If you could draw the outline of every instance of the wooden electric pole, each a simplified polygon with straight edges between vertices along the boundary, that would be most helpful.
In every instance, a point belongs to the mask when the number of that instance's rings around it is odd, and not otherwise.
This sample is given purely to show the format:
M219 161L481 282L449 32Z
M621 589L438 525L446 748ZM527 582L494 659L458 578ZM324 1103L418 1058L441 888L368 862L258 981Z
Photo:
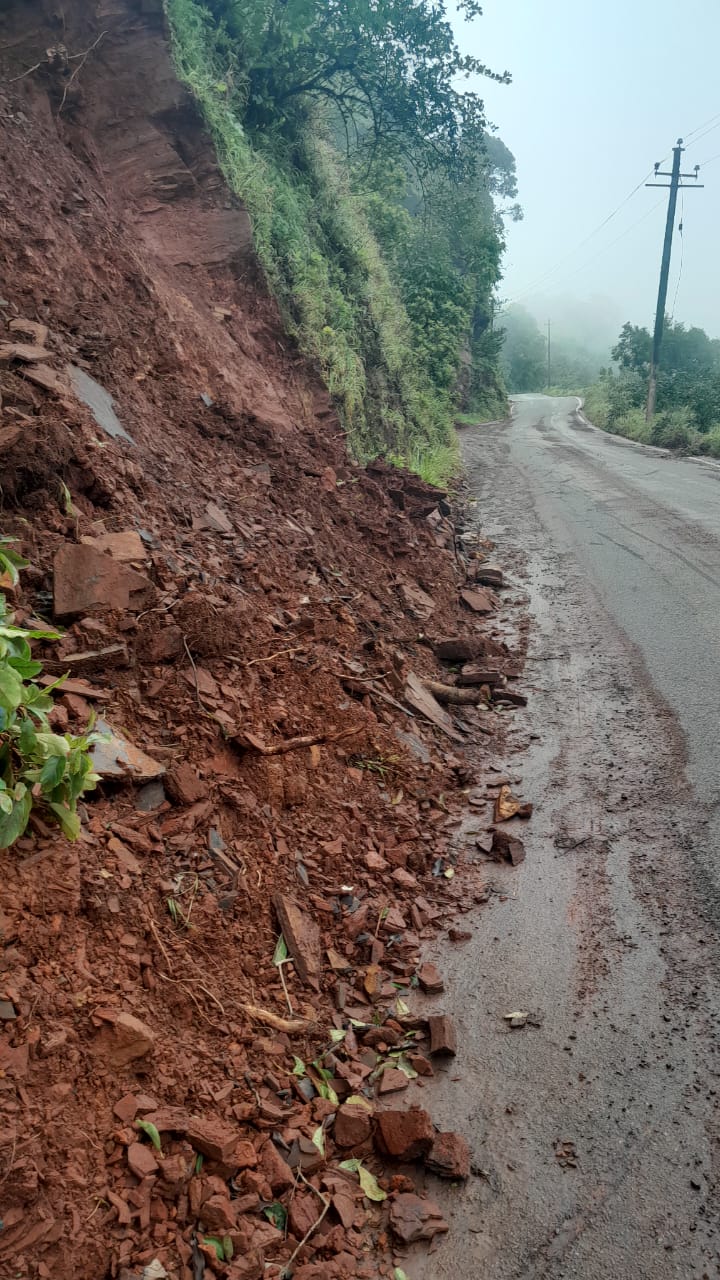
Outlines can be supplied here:
M669 183L648 182L645 186L669 188L669 197L654 332L646 413L646 420L650 422L655 412L657 389L657 380L664 328L673 235L675 223L678 190L686 188L680 179L687 178L694 179L694 185L686 189L699 189L701 184L697 184L699 165L695 166L693 173L682 173L680 167L682 154L684 150L682 138L678 140L673 150L673 164L670 172L660 170L660 161L654 165L655 177L664 176L670 179Z

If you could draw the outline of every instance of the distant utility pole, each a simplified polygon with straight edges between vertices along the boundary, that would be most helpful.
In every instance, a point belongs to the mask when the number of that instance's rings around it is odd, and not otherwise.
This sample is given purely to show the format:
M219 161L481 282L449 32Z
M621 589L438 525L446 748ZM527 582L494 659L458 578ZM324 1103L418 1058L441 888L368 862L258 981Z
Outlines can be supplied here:
M550 330L551 328L550 321L548 318L547 323L547 387L550 388L551 384L551 345Z
M661 187L669 190L669 197L661 269L654 331L646 414L646 420L650 422L655 412L657 389L657 380L663 336L673 235L675 223L678 189L700 189L701 184L697 184L699 165L694 166L694 173L680 173L681 157L684 150L682 137L673 149L673 163L671 172L660 170L660 162L656 162L654 168L655 177L665 176L670 179L669 184L653 182L644 184L649 187ZM688 188L680 181L684 178L694 180L694 185Z

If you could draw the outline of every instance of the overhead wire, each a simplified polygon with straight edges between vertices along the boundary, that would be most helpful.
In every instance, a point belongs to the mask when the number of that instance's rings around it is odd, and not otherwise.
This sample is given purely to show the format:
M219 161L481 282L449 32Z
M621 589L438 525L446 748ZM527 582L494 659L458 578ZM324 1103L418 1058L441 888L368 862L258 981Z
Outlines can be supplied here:
M611 212L582 240L577 244L573 250L557 263L555 267L551 268L536 279L521 292L510 301L516 301L525 296L554 275L569 261L613 219L629 202L644 185L648 178L653 175L652 169Z
M613 240L578 266L572 269L567 275L578 275L605 253L607 252L634 230L664 203L664 199L662 198L644 212L641 217L624 230ZM506 307L518 299L514 298L507 301L498 315L501 316ZM525 296L523 293L520 297Z

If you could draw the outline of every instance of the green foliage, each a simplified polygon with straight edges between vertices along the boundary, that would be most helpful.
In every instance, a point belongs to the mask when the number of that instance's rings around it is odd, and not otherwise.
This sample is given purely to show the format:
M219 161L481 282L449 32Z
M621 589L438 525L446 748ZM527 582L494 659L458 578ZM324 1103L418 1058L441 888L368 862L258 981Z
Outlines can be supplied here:
M472 361L476 316L491 314L491 296L500 275L501 227L491 194L506 202L515 195L514 160L497 138L482 148L482 105L477 97L457 89L457 73L487 70L459 55L442 7L423 0L390 0L380 7L371 0L290 0L282 6L251 0L167 0L178 71L202 108L230 186L244 200L252 220L257 252L290 334L317 365L348 429L351 448L361 460L387 449L405 460L453 449L452 419L458 400L468 398L460 373L467 352ZM485 349L473 372L475 398L503 398L495 355Z
M651 335L647 329L626 323L611 354L618 367L602 370L599 379L585 393L586 414L596 426L637 441L684 452L720 456L717 425L720 421L720 341L711 339L704 331L667 321L657 388L657 411L651 423L646 423L645 412L652 347Z
M263 0L206 0L215 22L225 25L234 55L237 91L249 129L295 130L315 104L330 105L342 124L348 148L360 142L370 156L382 145L391 147L425 173L437 167L462 169L467 159L462 140L482 134L485 125L483 105L478 93L458 89L458 80L476 74L507 82L507 72L497 76L476 58L459 53L442 1L432 0L386 0L284 0L282 5ZM480 12L475 0L466 0L458 6L472 16Z
M8 610L5 597L0 594L0 848L10 847L25 831L34 805L59 823L64 835L71 839L77 838L80 828L76 804L83 792L93 787L98 780L92 769L89 750L95 735L74 736L53 733L48 718L53 707L52 688L45 689L32 682L42 669L41 663L32 659L29 640L56 638L56 633L41 630L31 631L15 626L13 613ZM3 540L2 560L8 560L7 540ZM16 557L9 561L15 570L24 563Z

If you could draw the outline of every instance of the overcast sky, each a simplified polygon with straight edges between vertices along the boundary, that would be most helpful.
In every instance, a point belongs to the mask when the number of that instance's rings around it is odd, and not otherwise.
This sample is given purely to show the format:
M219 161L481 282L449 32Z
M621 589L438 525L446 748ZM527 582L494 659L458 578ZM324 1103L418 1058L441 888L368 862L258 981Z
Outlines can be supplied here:
M484 0L484 15L469 25L458 18L455 29L461 48L497 70L510 70L514 83L506 87L484 80L475 85L485 98L487 116L516 157L524 221L510 228L502 293L540 312L552 311L557 299L588 301L619 325L626 319L651 326L654 314L668 193L642 187L603 229L582 243L683 135L689 142L683 169L717 156L700 177L706 189L684 196L684 259L674 317L720 337L720 0L531 0ZM667 310L672 310L680 264L680 237L675 238Z

